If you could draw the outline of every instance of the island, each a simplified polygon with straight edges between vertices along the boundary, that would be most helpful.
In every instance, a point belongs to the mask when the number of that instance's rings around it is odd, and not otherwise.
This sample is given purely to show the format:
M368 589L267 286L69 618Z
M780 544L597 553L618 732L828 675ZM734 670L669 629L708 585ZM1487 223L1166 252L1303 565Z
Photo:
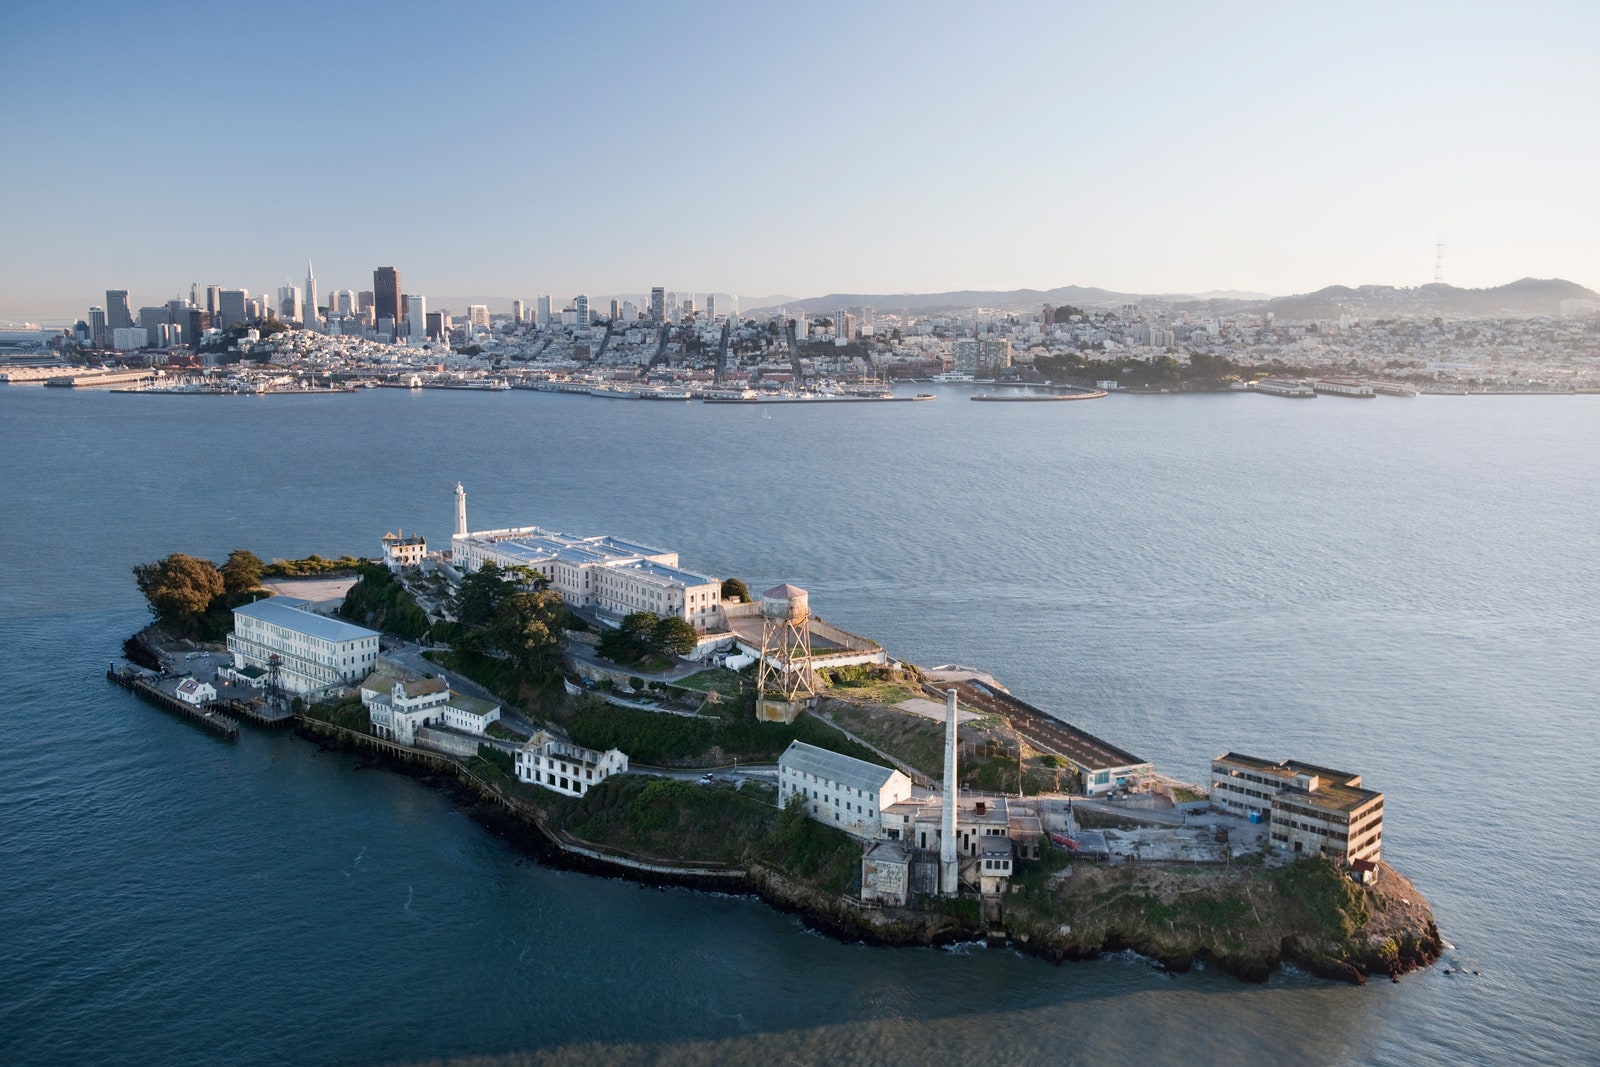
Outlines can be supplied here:
M952 664L920 668L817 616L806 591L786 582L754 596L741 582L685 570L674 553L611 536L575 536L533 527L469 532L463 488L456 486L456 530L448 552L430 552L421 536L385 534L380 557L264 562L241 549L220 566L179 553L134 569L155 618L108 668L109 678L233 741L241 725L279 729L443 788L479 822L546 863L647 882L755 895L835 937L878 945L945 945L982 939L1058 962L1132 949L1172 973L1205 964L1257 983L1288 963L1319 976L1358 983L1432 965L1443 948L1429 905L1409 880L1382 860L1383 797L1354 774L1294 759L1265 759L1231 752L1212 757L1204 785L1159 773L1153 764L1021 699L984 671Z

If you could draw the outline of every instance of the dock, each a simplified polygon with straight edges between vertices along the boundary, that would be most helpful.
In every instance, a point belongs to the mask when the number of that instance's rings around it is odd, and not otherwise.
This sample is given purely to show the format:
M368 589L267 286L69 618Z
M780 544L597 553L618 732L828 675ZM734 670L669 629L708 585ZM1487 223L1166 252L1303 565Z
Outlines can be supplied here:
M166 710L186 718L215 733L225 740L237 740L239 727L236 721L207 705L192 705L163 692L148 681L144 674L133 668L117 669L114 665L108 667L106 674L108 679Z
M981 402L1054 402L1101 399L1109 395L1103 390L1044 394L1039 393L1001 394L991 394L981 393L971 396L969 400Z

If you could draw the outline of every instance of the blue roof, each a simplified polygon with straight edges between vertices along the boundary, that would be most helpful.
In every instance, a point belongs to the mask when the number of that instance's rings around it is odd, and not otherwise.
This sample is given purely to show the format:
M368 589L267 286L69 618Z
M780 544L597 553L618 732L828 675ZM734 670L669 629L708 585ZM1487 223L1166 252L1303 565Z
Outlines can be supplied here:
M304 610L305 600L287 597L271 597L233 608L234 616L243 616L279 626L315 638L332 642L341 642L380 636L376 631Z

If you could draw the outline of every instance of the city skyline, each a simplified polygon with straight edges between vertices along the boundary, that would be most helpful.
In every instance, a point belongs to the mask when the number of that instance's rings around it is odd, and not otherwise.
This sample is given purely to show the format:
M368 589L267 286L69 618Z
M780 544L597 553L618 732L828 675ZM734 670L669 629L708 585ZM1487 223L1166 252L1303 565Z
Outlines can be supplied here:
M396 263L408 290L474 301L641 294L665 280L683 292L789 296L1091 286L1136 293L1246 290L1281 295L1337 285L1430 283L1442 236L1444 281L1481 288L1532 275L1600 287L1600 215L1588 206L1600 149L1576 132L1592 127L1600 79L1583 51L1600 14L1579 4L1543 4L1517 14L1440 5L1347 7L1339 20L1252 3L1221 8L1014 5L974 22L968 9L934 3L910 12L823 5L797 17L717 4L670 12L602 4L585 11L595 33L548 9L486 8L469 34L424 33L426 14L363 6L274 10L284 27L315 19L319 32L262 39L248 19L175 4L8 11L0 48L14 87L0 114L5 143L38 146L38 165L7 168L0 220L12 252L0 262L0 318L77 319L115 286L145 304L187 294L192 283L272 293L313 260L323 289L364 288L376 264ZM385 149L339 106L391 81L410 130L434 130ZM265 101L285 87L316 102L314 123L278 121ZM179 151L155 151L149 136L166 125ZM225 61L233 91L207 89Z

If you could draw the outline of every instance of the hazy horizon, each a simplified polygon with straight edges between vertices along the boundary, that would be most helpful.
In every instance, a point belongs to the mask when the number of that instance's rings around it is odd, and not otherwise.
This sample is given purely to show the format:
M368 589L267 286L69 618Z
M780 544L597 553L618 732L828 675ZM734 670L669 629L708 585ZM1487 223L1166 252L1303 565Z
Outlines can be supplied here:
M646 292L654 284L684 292L817 295L1089 286L1141 294L1240 290L1287 296L1336 284L1418 286L1434 280L1436 242L1444 238L1444 281L1475 289L1533 276L1600 286L1600 215L1590 207L1600 153L1592 138L1600 79L1585 49L1600 25L1600 9L1568 2L1507 10L1439 4L1345 6L1338 15L1250 2L1216 10L1179 6L1017 4L976 19L968 7L938 2L907 10L824 3L797 13L715 3L668 9L599 2L576 12L493 3L444 25L431 5L283 5L252 18L160 0L135 7L100 3L25 6L0 15L0 58L9 74L0 127L7 145L35 145L39 155L6 169L0 223L11 252L0 264L0 318L79 318L111 288L128 288L134 307L186 294L191 283L273 292L316 266L320 291L369 288L375 266L397 266L405 291L503 298Z

